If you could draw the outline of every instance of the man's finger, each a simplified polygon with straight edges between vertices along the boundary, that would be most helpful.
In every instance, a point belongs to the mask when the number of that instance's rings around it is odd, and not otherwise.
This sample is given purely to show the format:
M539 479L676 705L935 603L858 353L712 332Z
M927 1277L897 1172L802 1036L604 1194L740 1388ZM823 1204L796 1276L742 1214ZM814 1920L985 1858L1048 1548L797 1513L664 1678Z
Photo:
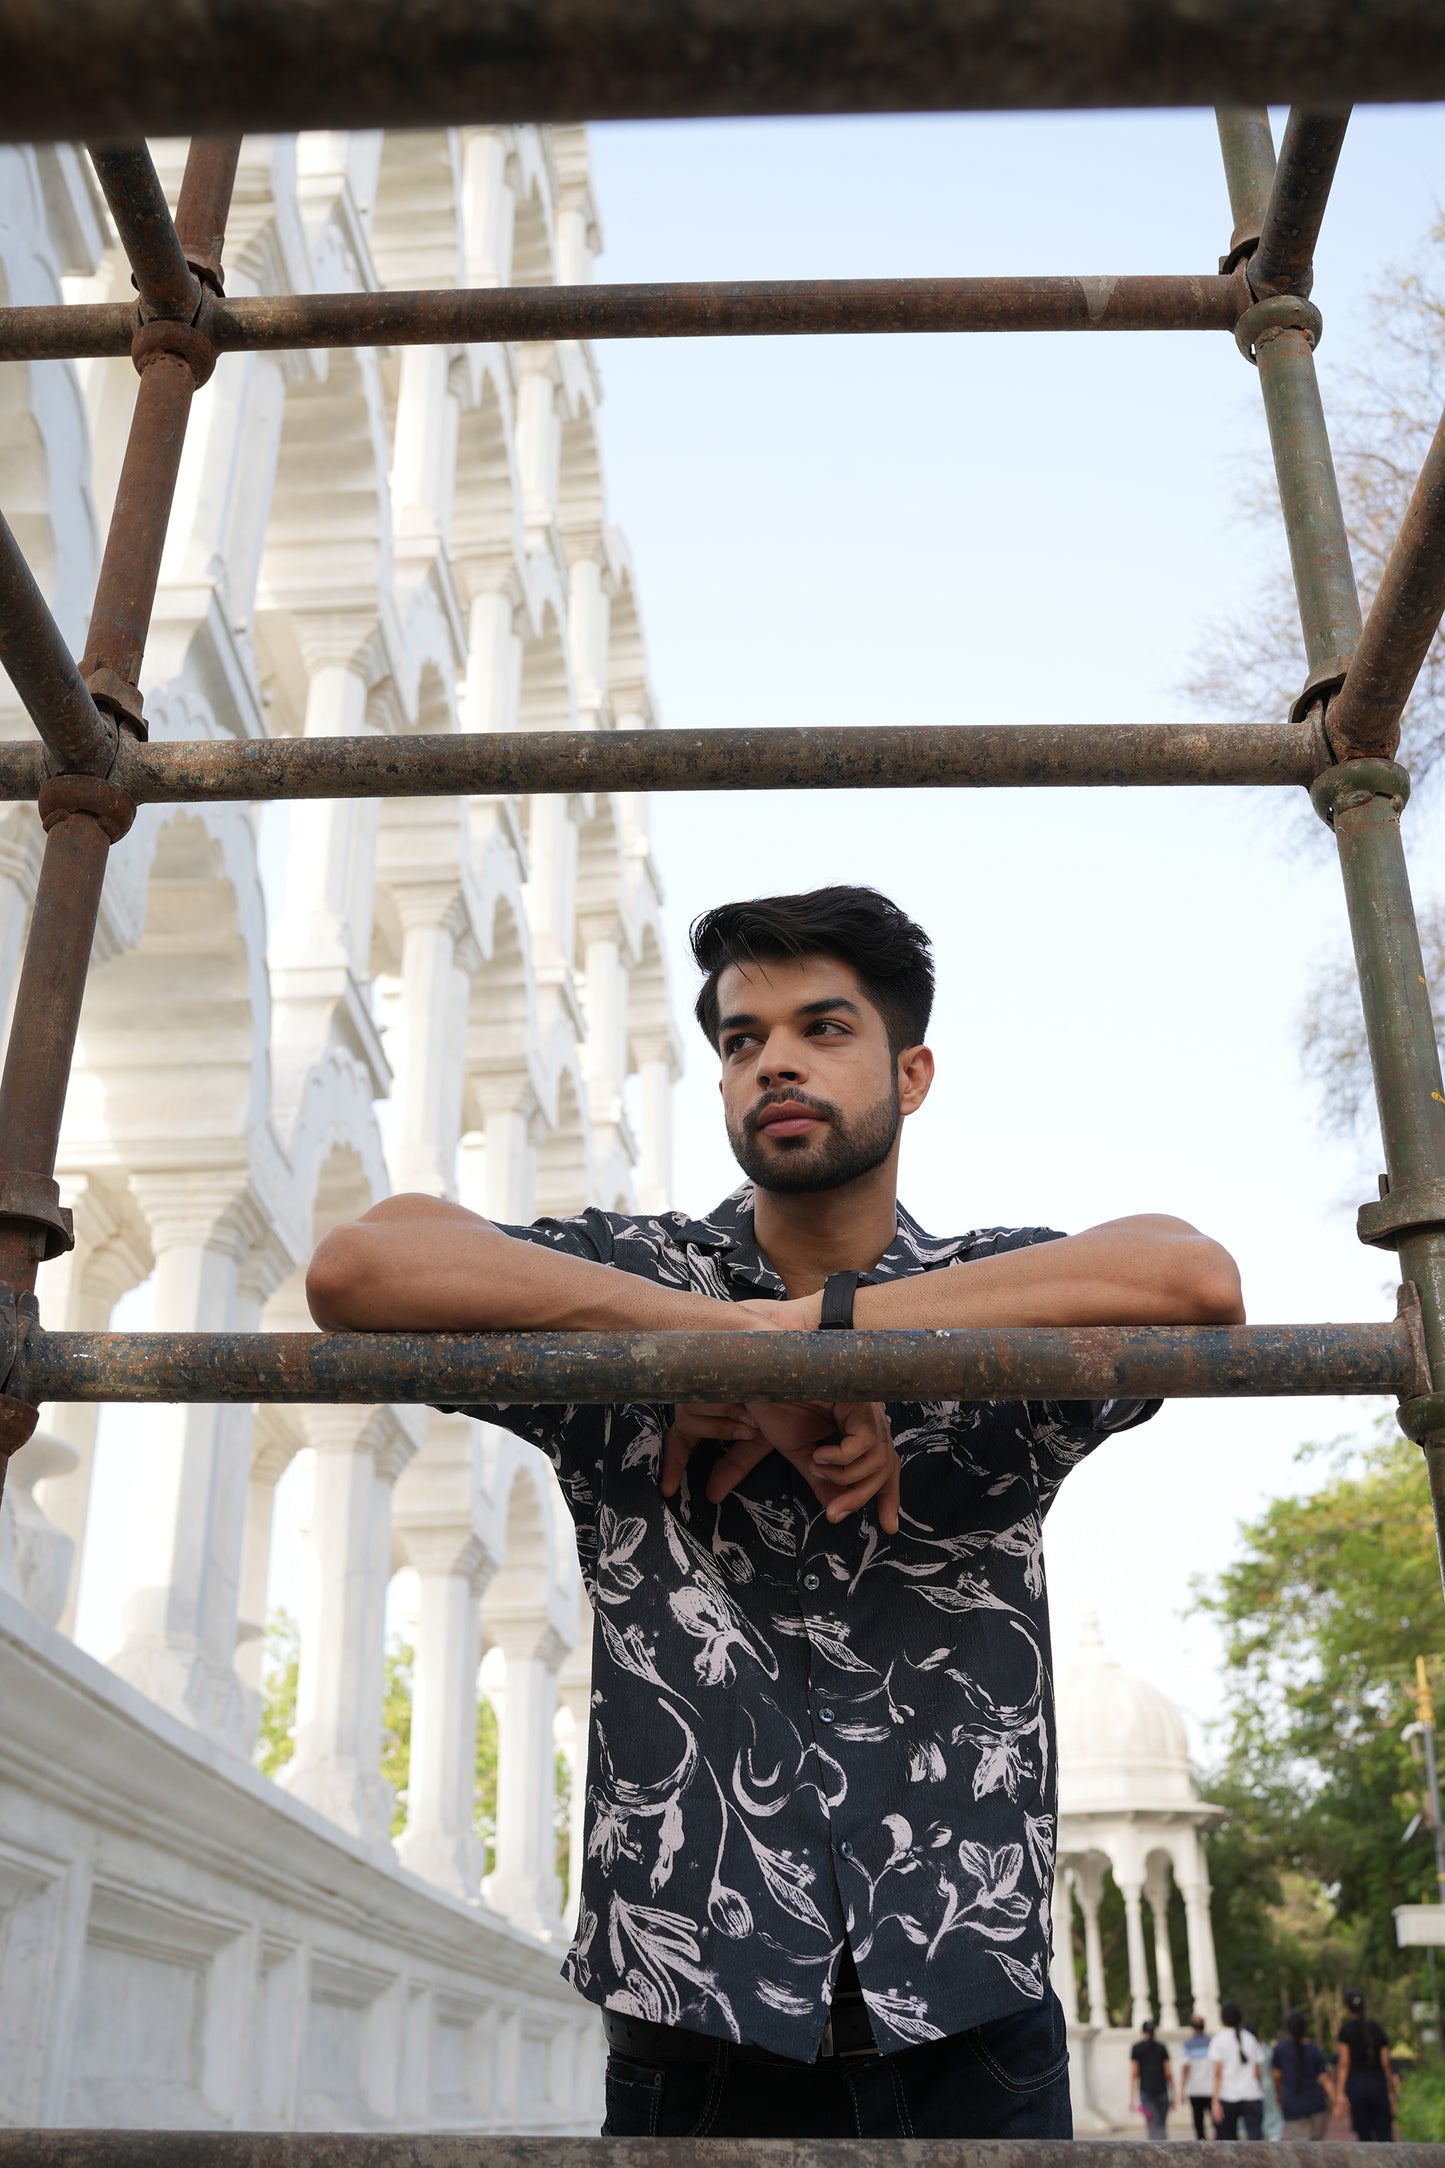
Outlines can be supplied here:
M716 1463L706 1484L706 1497L714 1504L720 1503L773 1449L765 1438L755 1437L732 1444Z
M895 1452L891 1470L879 1496L878 1507L878 1518L881 1529L888 1534L897 1534L899 1530L899 1519L901 1500L901 1465Z
M678 1490L689 1459L697 1441L690 1438L675 1421L664 1436L657 1483L662 1497L672 1497Z

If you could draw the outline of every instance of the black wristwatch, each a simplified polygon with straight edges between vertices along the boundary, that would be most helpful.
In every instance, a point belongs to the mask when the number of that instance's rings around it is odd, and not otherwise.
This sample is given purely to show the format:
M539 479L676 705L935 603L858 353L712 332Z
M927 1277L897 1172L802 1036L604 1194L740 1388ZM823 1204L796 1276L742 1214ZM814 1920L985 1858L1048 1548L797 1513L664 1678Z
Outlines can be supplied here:
M827 1275L823 1290L819 1330L850 1330L854 1328L854 1301L857 1288L864 1275L854 1271L845 1271Z

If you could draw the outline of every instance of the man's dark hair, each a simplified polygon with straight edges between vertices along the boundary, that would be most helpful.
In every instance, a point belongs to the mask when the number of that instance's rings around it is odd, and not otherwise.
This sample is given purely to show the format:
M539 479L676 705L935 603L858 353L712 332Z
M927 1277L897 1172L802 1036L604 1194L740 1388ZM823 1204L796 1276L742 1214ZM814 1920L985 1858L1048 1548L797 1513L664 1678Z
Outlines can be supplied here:
M848 963L883 1020L893 1054L925 1039L935 986L931 944L926 934L896 905L871 887L835 886L800 895L751 900L718 906L699 917L689 930L693 955L705 978L694 1009L705 1036L716 1049L719 1037L718 979L728 966L824 955Z

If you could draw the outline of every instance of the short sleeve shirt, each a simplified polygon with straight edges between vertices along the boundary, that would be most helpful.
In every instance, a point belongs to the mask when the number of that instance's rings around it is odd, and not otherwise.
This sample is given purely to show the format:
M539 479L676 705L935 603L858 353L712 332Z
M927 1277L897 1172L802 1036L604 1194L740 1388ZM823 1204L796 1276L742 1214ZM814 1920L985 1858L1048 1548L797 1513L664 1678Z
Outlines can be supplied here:
M1290 2035L1278 2040L1273 2052L1273 2068L1279 2074L1281 2088L1280 2107L1285 2121L1303 2119L1328 2110L1329 2102L1319 2080L1327 2065L1322 2051L1315 2041L1296 2042Z
M1382 2073L1381 2051L1387 2044L1386 2034L1376 2020L1355 2017L1347 2020L1339 2027L1338 2040L1350 2049L1350 2076Z
M1235 2028L1226 2028L1215 2035L1211 2045L1211 2059L1220 2066L1219 2097L1222 2102L1254 2101L1262 2098L1262 2087L1258 2072L1260 2050L1257 2038L1246 2027L1237 2035Z
M813 2060L845 1946L850 1946L878 2045L883 2052L948 2035L1041 2001L1047 1988L1056 1825L1054 1724L1041 1520L1065 1475L1107 1435L1151 1414L1156 1403L891 1404L888 1411L903 1470L901 1531L884 1535L871 1508L832 1527L803 1480L773 1454L717 1507L704 1494L719 1448L699 1447L677 1498L662 1500L656 1477L669 1408L659 1405L474 1408L466 1411L536 1443L551 1459L572 1516L595 1623L583 1875L576 1935L563 1972L582 1994L619 2012ZM744 1186L705 1220L591 1212L505 1231L682 1290L733 1300L786 1294L754 1236L751 1191ZM939 1240L899 1210L897 1237L869 1277L886 1282L1055 1238L1051 1229L993 1229Z
M1168 2089L1169 2052L1167 2046L1156 2038L1143 2037L1131 2046L1131 2060L1137 2065L1140 2094L1156 2097L1166 2094Z

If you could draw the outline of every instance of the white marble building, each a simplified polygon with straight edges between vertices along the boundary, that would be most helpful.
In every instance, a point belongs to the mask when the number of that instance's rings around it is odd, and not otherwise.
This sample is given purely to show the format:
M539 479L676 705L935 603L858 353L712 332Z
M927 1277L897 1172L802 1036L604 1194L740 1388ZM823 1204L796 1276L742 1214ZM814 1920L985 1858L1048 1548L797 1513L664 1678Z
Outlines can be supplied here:
M1055 1889L1053 1979L1069 2022L1076 2123L1080 2135L1128 2125L1129 2049L1144 2021L1153 2018L1176 2056L1192 2013L1201 2014L1212 2033L1219 2025L1219 1993L1203 1835L1223 1811L1199 1799L1182 1715L1161 1689L1125 1671L1107 1652L1094 1614L1086 1616L1072 1657L1057 1679L1059 1806L1058 1868ZM1124 1902L1130 1997L1126 2023L1110 2024L1099 1914L1106 1871L1111 1873ZM1167 1923L1172 1885L1184 1900L1192 2008L1180 2009ZM1073 1960L1075 1904L1081 1917L1086 1986L1081 2006ZM1147 1903L1155 1977L1151 1987L1145 1932Z
M553 1743L584 1735L587 1641L571 1531L541 1459L501 1434L415 1409L150 1407L103 1434L125 1465L92 1514L98 1410L55 1406L14 1465L0 1536L0 2122L595 2130L600 2069L596 2016L561 1985ZM157 1328L248 1329L304 1325L303 1265L320 1233L398 1187L462 1196L497 1216L669 1200L669 1095L680 1057L663 966L644 801L585 796L146 809L112 860L66 1118L60 1169L78 1240L39 1289L48 1324L99 1329L138 1287ZM655 722L629 558L603 501L593 355L571 344L228 356L195 404L142 685L153 738L648 727ZM558 128L247 140L226 249L228 292L586 281L599 241L584 132ZM137 378L127 360L0 369L0 499L78 652ZM129 283L84 159L73 152L0 149L0 300L114 297ZM294 1756L278 1786L252 1769L277 1481L299 1454L314 1468ZM415 1690L406 1830L394 1847L380 1761L387 1586L402 1567L414 1575ZM483 1896L473 1818L477 1669L484 1645L504 1672L495 1867ZM0 812L0 1008L8 1008L38 864L39 824L23 807ZM90 1654L72 1638L87 1575L105 1569L113 1599L108 1643ZM0 729L29 730L5 685ZM156 147L173 190L180 148Z

